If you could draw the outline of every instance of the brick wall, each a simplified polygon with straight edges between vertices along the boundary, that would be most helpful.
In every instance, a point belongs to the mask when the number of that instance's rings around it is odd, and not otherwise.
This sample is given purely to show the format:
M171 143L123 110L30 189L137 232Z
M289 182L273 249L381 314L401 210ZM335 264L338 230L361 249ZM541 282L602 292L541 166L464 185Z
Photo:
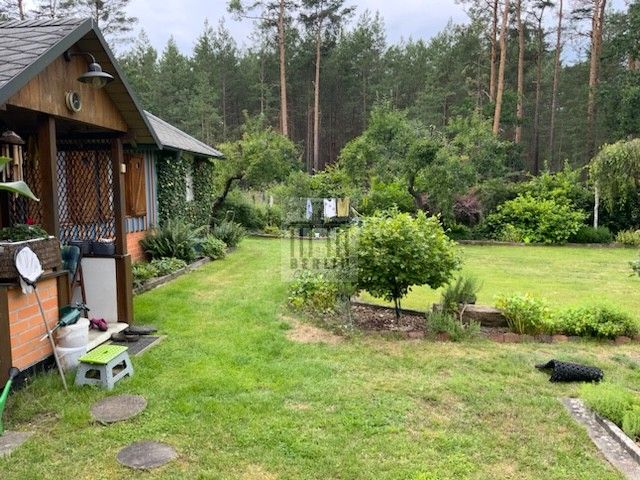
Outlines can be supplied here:
M138 232L133 232L127 233L127 248L128 252L131 256L132 262L137 262L145 260L145 255L143 250L139 242L145 235L146 231L140 231Z
M19 288L12 288L8 293L9 320L12 357L14 366L20 369L25 369L45 359L52 354L50 344L48 340L39 341L46 333L34 292L25 296ZM56 325L58 318L57 282L55 278L39 281L38 288L48 325L52 328Z

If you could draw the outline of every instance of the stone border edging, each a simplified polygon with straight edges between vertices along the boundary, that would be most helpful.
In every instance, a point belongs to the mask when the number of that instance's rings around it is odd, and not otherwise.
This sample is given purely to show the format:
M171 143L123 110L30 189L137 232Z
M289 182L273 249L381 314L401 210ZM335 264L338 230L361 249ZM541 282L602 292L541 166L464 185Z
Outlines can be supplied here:
M624 431L612 422L595 412L592 412L596 420L607 432L611 436L640 464L640 447L629 437L624 432Z
M184 274L201 267L211 261L209 257L204 257L176 271L162 277L157 277L149 280L139 287L133 289L133 295L139 295L164 284Z
M489 240L456 240L456 243L463 245L492 246L507 246L530 247L563 247L586 248L637 248L637 247L616 242L608 243L572 243L556 244L534 243L512 242Z

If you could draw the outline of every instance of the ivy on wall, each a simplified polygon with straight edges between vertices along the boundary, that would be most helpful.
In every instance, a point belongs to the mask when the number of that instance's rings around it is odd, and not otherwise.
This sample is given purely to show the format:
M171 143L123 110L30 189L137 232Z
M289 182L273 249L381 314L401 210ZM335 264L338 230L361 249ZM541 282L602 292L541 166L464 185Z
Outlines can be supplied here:
M179 156L174 153L168 153L160 152L157 158L157 190L159 222L162 224L170 219L178 217L196 226L208 224L210 210L214 194L214 167L212 162L206 159L198 158L183 153ZM188 171L192 173L194 201L186 201L186 179Z

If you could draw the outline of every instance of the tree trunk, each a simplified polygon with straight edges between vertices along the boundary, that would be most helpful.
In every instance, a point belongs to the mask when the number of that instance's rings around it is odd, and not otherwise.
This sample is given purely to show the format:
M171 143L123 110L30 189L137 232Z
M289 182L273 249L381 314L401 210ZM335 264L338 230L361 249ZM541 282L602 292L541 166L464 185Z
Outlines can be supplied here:
M496 93L496 71L497 49L497 42L496 38L497 36L498 14L498 0L493 0L492 5L492 29L490 45L491 49L490 79L489 92L490 101L495 101Z
M557 100L558 94L560 69L560 65L562 42L562 32L563 10L563 0L558 0L558 20L556 40L555 55L553 80L551 110L549 141L549 162L553 165L555 149L555 129L558 98Z
M222 110L223 132L223 137L226 142L227 139L227 115L226 110L227 112L226 105L226 78L223 74L222 81Z
M280 76L280 90L281 130L282 134L287 137L289 136L288 121L287 85L286 70L286 51L285 24L284 20L285 14L285 0L280 0L278 20L278 42L279 54Z
M228 195L232 187L234 182L242 179L244 175L238 174L228 177L225 183L222 193L214 201L211 208L210 219L209 223L213 226L215 215L222 204Z
M26 16L25 13L24 4L24 0L18 0L18 8L20 20L25 20Z
M599 69L603 29L606 0L594 0L593 5L592 21L591 44L590 60L589 83L588 101L587 110L587 152L589 159L593 157L596 143L594 138L595 134L596 110L596 100L597 88L599 80Z
M517 123L515 133L515 143L520 144L522 140L522 125L524 117L524 67L525 45L524 25L522 19L522 0L517 0L516 9L519 45L517 81L517 106L516 119Z
M493 129L494 135L499 135L502 104L504 89L504 79L507 53L506 50L506 39L508 26L509 8L509 0L505 0L500 37L500 61L498 75L495 110L494 114Z
M321 38L322 24L319 22L316 34L316 60L315 71L314 94L314 108L313 131L313 165L314 173L319 172L321 168L320 163L320 147L319 143L320 139L320 72L321 50Z
M540 168L540 154L539 150L540 124L541 91L542 71L542 57L544 53L544 36L542 22L543 13L542 10L540 16L538 19L537 31L538 37L538 48L536 62L536 83L535 102L534 125L532 152L532 172L534 175L538 175Z

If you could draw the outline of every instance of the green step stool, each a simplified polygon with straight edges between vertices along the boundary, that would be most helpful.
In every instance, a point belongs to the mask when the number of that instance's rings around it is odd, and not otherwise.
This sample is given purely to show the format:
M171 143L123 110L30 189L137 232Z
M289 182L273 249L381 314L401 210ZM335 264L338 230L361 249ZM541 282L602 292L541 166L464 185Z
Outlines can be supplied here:
M111 390L118 381L127 375L133 376L133 367L129 356L127 347L114 345L103 345L96 348L79 359L80 363L77 370L75 382L76 385L99 385ZM92 378L87 376L88 372L98 372L100 378ZM118 372L113 371L118 368Z

